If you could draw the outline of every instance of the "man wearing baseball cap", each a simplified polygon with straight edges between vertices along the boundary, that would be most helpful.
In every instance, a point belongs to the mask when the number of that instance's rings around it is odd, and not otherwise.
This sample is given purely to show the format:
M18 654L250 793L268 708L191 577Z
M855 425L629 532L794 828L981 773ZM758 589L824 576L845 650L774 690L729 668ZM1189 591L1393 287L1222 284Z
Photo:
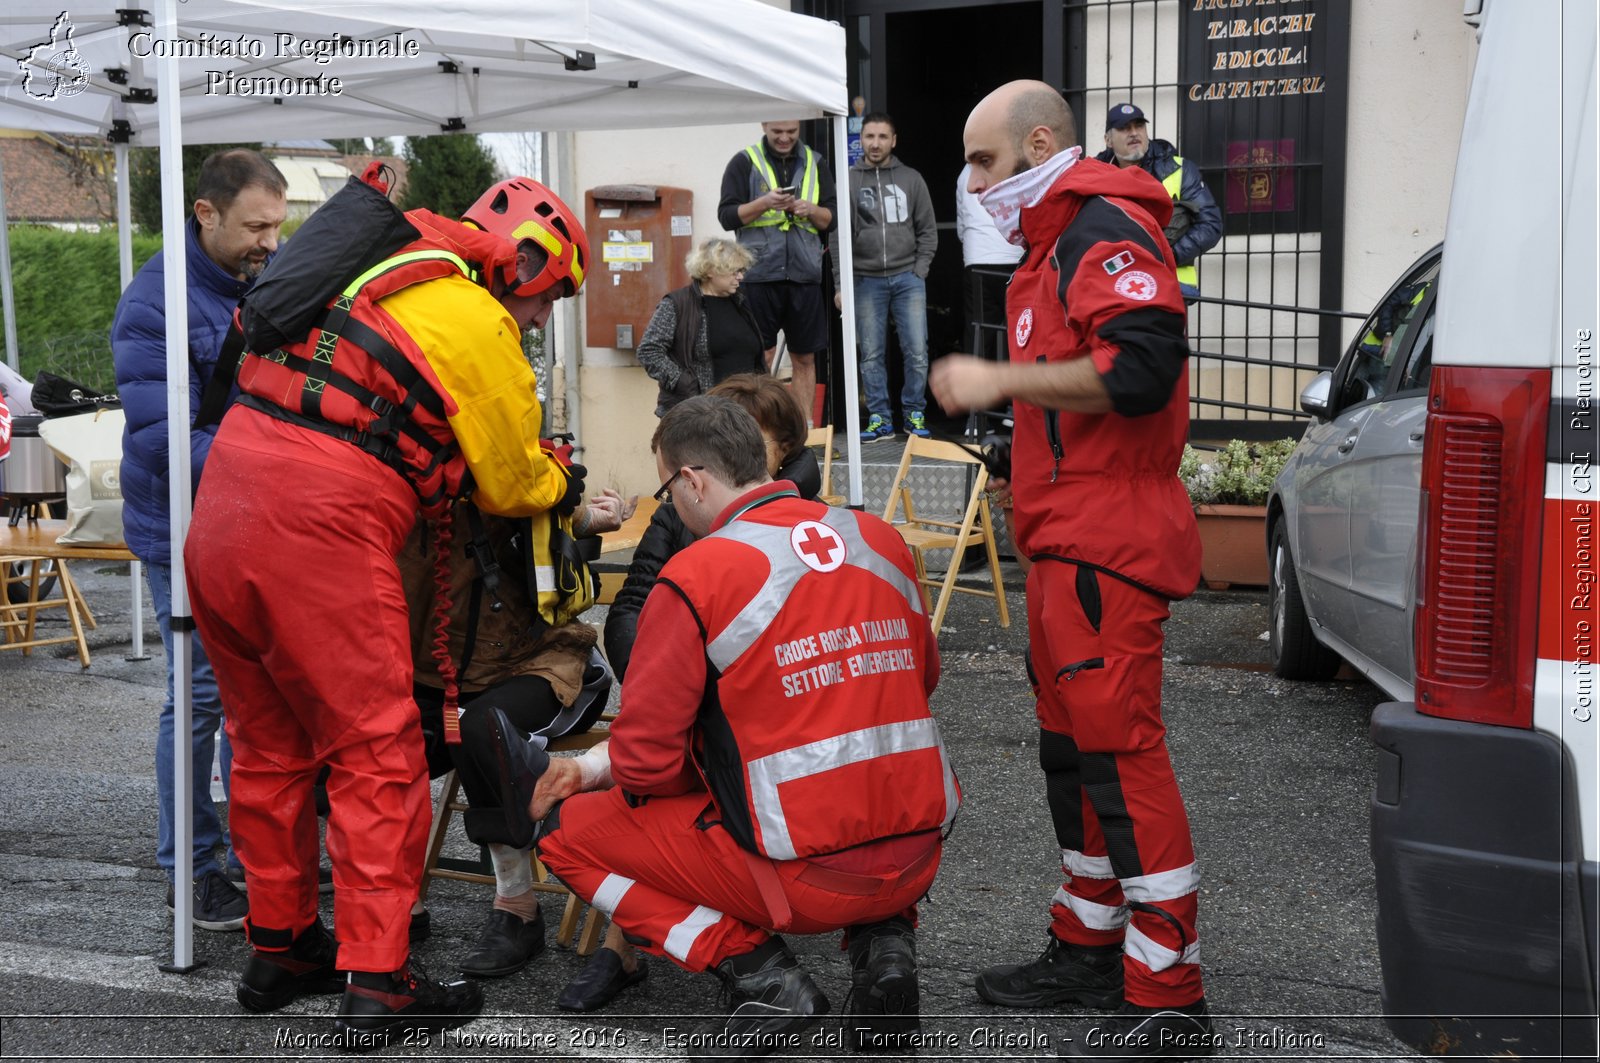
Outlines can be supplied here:
M1105 131L1106 149L1095 157L1123 168L1139 166L1160 182L1173 200L1173 217L1164 230L1178 264L1177 276L1185 302L1193 302L1199 295L1196 259L1220 240L1223 229L1222 212L1202 178L1198 166L1177 154L1175 146L1169 141L1149 138L1147 118L1141 108L1128 101L1111 106L1107 115Z

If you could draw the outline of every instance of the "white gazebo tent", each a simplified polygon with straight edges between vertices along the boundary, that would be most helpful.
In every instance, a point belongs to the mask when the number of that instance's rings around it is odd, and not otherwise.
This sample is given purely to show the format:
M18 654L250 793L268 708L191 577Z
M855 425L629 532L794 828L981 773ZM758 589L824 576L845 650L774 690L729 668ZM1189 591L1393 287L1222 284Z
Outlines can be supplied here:
M832 116L837 159L843 160L847 89L842 28L753 0L192 0L124 0L98 8L64 11L61 0L10 0L0 18L0 54L10 60L0 78L0 127L107 135L119 146L119 214L127 233L126 145L160 145L166 278L168 388L173 557L181 557L190 511L189 408L181 156L182 144L270 140L305 136L354 137L539 130L558 131L682 126ZM175 875L183 883L191 871L189 638L192 622L181 565L174 565L172 598L175 689ZM845 300L846 400L851 502L861 504L853 306ZM173 970L192 967L191 896L177 891ZM849 200L846 167L835 175L841 204ZM849 210L839 210L842 246L849 246ZM851 290L849 255L841 260L843 290ZM558 188L570 202L577 189Z

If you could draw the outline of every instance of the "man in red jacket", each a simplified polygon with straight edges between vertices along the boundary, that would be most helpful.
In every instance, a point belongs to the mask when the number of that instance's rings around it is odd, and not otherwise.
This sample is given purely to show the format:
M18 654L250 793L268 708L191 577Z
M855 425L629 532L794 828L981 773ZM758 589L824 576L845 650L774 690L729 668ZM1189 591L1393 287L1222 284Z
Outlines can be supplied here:
M742 407L723 396L692 397L665 413L653 442L663 489L698 540L671 558L646 602L610 742L612 790L567 798L538 824L539 857L575 892L611 916L629 939L691 971L714 970L727 986L733 1009L728 1017L680 1038L691 1058L744 1058L801 1048L800 1030L828 1010L828 1001L773 930L810 934L846 929L852 970L851 1038L859 1049L896 1048L916 1026L915 905L935 878L944 830L956 813L960 793L927 701L939 678L939 659L911 559L898 533L877 518L800 499L791 483L769 480L758 424ZM510 842L524 844L551 801L538 787L549 763L541 748L522 740L504 720L502 781Z
M975 107L964 130L970 185L1004 236L1027 249L1007 293L1010 364L953 356L938 362L931 382L937 399L951 412L1015 403L1011 481L1016 541L1032 562L1027 581L1031 670L1041 731L1040 757L1066 881L1053 898L1050 942L1037 960L987 969L976 980L978 996L992 1003L1029 1009L1064 1003L1121 1010L1074 1038L1065 1055L1170 1058L1209 1054L1211 1038L1198 961L1196 918L1197 873L1187 817L1166 750L1161 709L1162 629L1172 600L1187 596L1198 583L1199 545L1192 511L1176 472L1189 425L1184 306L1163 227L1173 207L1153 177L1082 158L1070 113L1057 91L1039 81L1003 85Z

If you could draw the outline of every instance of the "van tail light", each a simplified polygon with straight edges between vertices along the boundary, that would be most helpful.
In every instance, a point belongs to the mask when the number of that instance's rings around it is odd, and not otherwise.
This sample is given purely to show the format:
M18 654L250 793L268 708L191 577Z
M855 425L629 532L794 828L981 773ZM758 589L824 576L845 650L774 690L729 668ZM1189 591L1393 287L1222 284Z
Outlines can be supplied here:
M1435 365L1432 372L1422 470L1419 546L1419 596L1415 625L1416 695L1420 713L1470 722L1531 727L1539 613L1538 589L1551 372Z

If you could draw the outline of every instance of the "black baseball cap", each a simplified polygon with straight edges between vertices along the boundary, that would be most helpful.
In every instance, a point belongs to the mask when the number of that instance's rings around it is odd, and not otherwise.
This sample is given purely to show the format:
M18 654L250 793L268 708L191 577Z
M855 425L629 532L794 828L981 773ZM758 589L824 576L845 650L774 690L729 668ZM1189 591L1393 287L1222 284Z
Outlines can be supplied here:
M1121 129L1134 122L1146 122L1146 116L1140 108L1132 103L1124 102L1112 106L1108 112L1106 122L1106 130Z

